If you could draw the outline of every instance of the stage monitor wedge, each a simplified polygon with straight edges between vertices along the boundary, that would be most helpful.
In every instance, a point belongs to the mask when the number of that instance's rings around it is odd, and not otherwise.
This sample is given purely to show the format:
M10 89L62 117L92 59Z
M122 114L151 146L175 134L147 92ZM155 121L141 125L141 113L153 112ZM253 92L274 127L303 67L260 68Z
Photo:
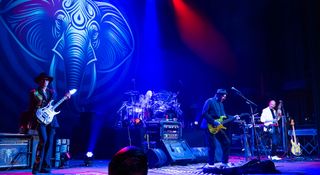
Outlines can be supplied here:
M196 158L193 153L191 149L185 140L164 140L160 141L162 142L163 149L169 159L169 162L173 164L185 164L193 162Z

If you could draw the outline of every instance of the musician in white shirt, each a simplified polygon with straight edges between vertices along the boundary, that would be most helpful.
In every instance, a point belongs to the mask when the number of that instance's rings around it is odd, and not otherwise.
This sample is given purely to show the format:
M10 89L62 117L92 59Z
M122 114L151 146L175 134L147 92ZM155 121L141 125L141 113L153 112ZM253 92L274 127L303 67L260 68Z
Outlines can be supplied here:
M271 140L271 153L268 157L273 160L281 160L281 158L276 155L276 151L280 140L280 135L278 123L279 117L278 117L275 109L276 105L276 104L275 100L270 100L272 101L269 101L268 107L264 108L261 115L260 121L264 123L264 131L267 132L268 135L270 140Z

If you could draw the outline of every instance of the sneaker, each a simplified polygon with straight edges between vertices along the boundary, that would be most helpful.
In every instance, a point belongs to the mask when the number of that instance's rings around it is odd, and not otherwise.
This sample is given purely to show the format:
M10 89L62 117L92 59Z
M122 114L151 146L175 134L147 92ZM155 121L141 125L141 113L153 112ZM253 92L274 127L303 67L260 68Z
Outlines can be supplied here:
M271 160L281 160L283 159L277 156L273 156L272 155Z
M207 164L207 168L216 168L215 164Z
M227 166L221 162L217 162L219 163L209 164L211 163L207 164L208 169L209 168L219 168Z
M229 163L225 163L219 162L220 163L215 163L215 167L220 169L229 168L229 166L230 168Z
M230 162L226 164L228 165L227 166L230 168L235 167L235 164Z
M214 163L207 163L206 167L209 168L216 168Z

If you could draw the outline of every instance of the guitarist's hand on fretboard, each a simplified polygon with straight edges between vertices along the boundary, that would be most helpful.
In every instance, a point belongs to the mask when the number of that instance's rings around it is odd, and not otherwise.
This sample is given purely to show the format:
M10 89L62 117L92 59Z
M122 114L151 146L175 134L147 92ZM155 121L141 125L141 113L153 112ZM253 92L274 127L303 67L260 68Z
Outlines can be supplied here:
M65 96L68 100L69 99L71 98L71 94L69 92L65 94Z
M216 127L220 125L221 123L219 121L215 120L213 126Z
M241 116L248 115L247 113L243 113L243 114L227 117L228 116L220 116L219 119L215 119L214 125L208 124L208 128L210 132L210 133L214 134L218 133L221 129L225 129L227 128L223 126L223 125L234 120L235 119L239 120Z

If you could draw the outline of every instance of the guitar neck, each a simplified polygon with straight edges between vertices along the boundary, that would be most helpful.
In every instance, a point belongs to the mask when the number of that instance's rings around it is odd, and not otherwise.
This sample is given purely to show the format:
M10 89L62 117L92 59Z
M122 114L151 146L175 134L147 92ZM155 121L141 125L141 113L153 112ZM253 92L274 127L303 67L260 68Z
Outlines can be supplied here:
M222 125L226 123L230 122L236 118L235 116L230 116L229 118L221 122Z
M52 108L53 108L53 110L58 107L61 103L67 99L67 97L65 96L57 102Z
M295 128L293 124L292 127L292 133L295 144L296 143L296 139Z

